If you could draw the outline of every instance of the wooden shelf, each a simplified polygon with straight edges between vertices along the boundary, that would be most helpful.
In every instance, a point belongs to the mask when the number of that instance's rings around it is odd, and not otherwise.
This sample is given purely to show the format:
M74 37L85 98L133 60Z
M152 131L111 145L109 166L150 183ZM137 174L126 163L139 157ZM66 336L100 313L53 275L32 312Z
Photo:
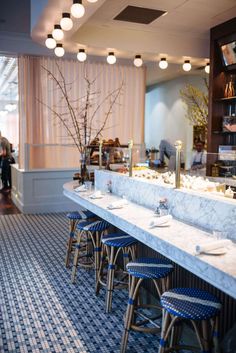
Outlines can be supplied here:
M232 134L236 134L236 132L224 131L212 131L213 134L218 135Z
M215 99L215 101L222 102L227 102L234 101L235 100L236 102L236 96L232 96L234 97L221 98Z

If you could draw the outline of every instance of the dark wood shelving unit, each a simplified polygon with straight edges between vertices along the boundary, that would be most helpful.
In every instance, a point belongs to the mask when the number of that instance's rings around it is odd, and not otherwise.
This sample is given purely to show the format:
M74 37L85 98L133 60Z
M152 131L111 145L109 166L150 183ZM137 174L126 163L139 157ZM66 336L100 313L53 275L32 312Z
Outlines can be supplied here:
M232 65L227 67L224 65L220 45L224 43L228 43L236 41L236 18L232 19L211 29L210 38L210 61L211 67L209 81L209 112L208 135L208 152L217 155L219 145L223 145L236 144L236 143L231 143L236 141L236 137L235 133L227 132L222 132L222 120L223 116L227 116L232 108L230 105L236 105L236 96L230 97L224 97L226 84L233 79L236 81L236 65ZM211 165L217 161L212 159L214 157L209 157L207 161L207 174L211 176Z

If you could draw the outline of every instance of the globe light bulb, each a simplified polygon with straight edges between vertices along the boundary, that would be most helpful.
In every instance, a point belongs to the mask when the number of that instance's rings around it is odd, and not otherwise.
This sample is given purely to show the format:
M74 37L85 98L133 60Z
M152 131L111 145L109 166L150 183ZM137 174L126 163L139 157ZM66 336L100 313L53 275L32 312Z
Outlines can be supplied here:
M9 112L11 112L15 110L17 106L15 105L17 104L12 103L8 103L10 104L5 105L5 109Z
M80 18L84 16L85 12L85 9L82 3L82 0L73 0L73 3L71 7L71 12L72 16L76 18Z
M185 61L183 65L183 70L187 72L191 70L191 65L190 60L185 60Z
M65 51L62 44L60 43L59 42L56 46L56 48L54 50L55 55L59 57L63 57L65 53Z
M53 32L52 30L52 35L55 40L58 41L62 40L64 38L64 34L62 30L60 25L55 25L54 28Z
M116 56L115 58L114 52L109 52L109 53L107 57L107 62L111 65L115 64L116 62Z
M143 65L143 61L141 57L141 55L136 55L134 59L134 65L137 67L141 67Z
M205 67L205 71L208 75L210 72L210 63L207 63Z
M79 49L79 51L77 55L77 57L78 61L82 62L86 61L87 57L87 55L85 51L85 49Z
M72 29L73 25L73 22L71 18L70 17L70 13L63 13L62 16L60 23L61 27L64 31L68 31Z
M164 70L165 69L168 67L168 63L166 59L167 58L161 58L161 60L159 62L159 67Z
M47 37L46 41L45 42L46 47L50 49L54 49L56 46L56 41L52 36L52 34L48 34Z

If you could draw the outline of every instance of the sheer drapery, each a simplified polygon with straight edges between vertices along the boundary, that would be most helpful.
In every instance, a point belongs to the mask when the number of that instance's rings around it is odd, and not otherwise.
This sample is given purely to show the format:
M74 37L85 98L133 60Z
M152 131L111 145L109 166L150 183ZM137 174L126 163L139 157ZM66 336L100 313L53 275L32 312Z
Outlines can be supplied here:
M126 143L132 137L136 143L143 143L144 127L145 73L145 69L122 65L111 65L100 63L82 63L72 60L64 60L40 57L21 56L19 60L19 94L20 128L20 167L24 169L27 163L30 168L60 168L77 167L79 163L79 155L77 149L70 146L72 142L67 136L65 130L52 113L44 104L58 109L62 114L66 108L60 105L61 93L48 77L43 67L58 75L56 63L58 63L67 83L73 82L72 88L69 94L72 99L77 99L84 96L85 90L85 72L89 79L96 79L93 91L100 92L94 104L101 102L108 93L119 87L123 79L124 85L123 92L113 110L103 134L103 138L120 138L121 143ZM107 105L103 104L96 119L98 127L107 111ZM30 160L26 161L28 152L25 144L29 144Z

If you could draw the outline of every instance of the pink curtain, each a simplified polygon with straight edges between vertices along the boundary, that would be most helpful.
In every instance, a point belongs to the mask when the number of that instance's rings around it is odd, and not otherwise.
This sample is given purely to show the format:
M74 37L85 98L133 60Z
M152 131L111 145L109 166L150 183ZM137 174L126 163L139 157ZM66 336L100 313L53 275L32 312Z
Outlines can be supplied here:
M31 169L40 168L73 168L79 166L79 154L76 148L72 145L72 140L68 138L66 131L46 106L55 107L60 113L64 113L66 108L61 103L61 95L59 90L48 77L43 67L53 72L57 77L58 73L56 61L68 83L74 82L69 94L71 99L77 99L83 97L85 93L85 72L89 79L95 79L94 91L100 94L94 104L101 102L107 94L120 86L122 79L124 83L123 93L119 98L119 104L115 105L111 116L103 133L103 138L113 138L118 137L122 143L126 143L132 137L136 143L143 143L144 135L144 110L145 88L145 69L131 66L116 65L112 66L104 63L82 63L72 60L64 60L40 57L21 56L19 60L19 101L20 123L20 168L27 168ZM103 103L95 122L99 127L107 111L108 106Z

